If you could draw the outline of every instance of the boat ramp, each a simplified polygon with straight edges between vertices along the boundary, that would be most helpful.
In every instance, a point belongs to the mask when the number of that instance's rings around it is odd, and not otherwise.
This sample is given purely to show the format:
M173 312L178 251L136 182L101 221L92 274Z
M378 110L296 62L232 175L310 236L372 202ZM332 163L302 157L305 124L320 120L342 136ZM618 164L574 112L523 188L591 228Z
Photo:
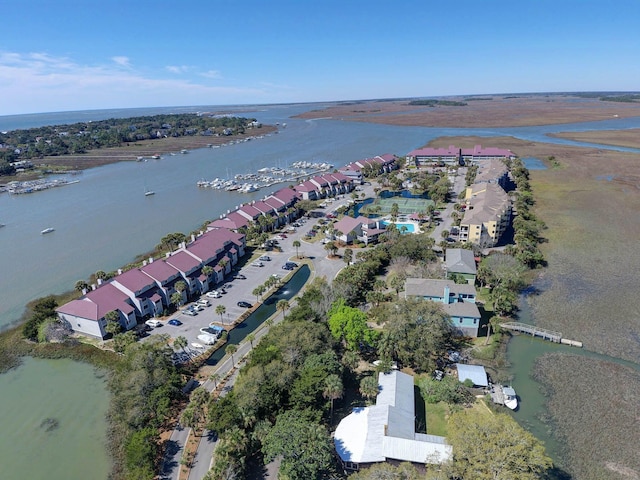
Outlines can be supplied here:
M562 333L550 330L519 322L506 322L499 325L503 328L507 330L528 334L532 336L541 338L555 343L559 343L580 348L583 346L582 342L567 339L562 337Z

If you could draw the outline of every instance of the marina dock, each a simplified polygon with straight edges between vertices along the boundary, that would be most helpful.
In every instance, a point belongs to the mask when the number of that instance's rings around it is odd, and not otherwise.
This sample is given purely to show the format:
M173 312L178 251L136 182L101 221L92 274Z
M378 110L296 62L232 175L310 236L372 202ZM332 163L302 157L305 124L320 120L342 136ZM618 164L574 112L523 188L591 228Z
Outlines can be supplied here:
M559 343L576 347L582 348L582 342L566 339L562 337L562 333L541 328L532 325L516 322L506 322L499 325L503 328L507 330L528 334L532 336L541 338L555 343Z

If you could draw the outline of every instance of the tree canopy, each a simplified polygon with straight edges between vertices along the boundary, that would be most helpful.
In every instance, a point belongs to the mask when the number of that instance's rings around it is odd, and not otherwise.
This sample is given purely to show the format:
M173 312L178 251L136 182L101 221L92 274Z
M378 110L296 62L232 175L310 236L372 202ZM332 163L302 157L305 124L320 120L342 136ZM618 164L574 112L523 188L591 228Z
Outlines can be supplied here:
M553 463L545 454L544 448L540 441L521 427L508 414L497 414L481 413L476 410L465 410L453 414L448 425L448 439L453 448L454 461L452 465L453 474L458 478L472 478L478 480L531 480L538 479Z
M333 336L337 340L343 340L350 350L358 350L362 347L375 346L378 335L374 330L367 326L367 315L359 309L345 305L345 301L341 299L333 305L329 313L329 317L328 321L330 330Z

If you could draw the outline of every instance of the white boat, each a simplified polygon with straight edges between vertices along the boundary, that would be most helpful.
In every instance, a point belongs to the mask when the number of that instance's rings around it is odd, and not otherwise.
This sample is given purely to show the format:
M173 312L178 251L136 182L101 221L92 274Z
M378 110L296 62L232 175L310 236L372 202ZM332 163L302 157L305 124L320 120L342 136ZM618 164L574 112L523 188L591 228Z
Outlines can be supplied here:
M41 231L41 234L46 234L50 233L54 231L54 228L48 227L50 228L47 228Z
M146 196L150 196L155 194L155 192L150 190L146 190L144 195Z
M504 398L504 402L505 406L506 406L512 410L516 410L518 406L518 401L517 396L515 391L512 387L506 386L502 386L502 391Z

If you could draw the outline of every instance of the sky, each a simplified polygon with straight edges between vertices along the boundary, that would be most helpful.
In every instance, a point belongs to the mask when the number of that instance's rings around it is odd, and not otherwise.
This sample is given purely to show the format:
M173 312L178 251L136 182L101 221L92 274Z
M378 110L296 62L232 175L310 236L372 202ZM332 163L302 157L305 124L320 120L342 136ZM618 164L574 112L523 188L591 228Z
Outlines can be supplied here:
M134 0L22 0L1 2L0 13L0 115L110 108L285 103L506 93L589 91L640 91L640 0L402 0L398 1L360 0Z

